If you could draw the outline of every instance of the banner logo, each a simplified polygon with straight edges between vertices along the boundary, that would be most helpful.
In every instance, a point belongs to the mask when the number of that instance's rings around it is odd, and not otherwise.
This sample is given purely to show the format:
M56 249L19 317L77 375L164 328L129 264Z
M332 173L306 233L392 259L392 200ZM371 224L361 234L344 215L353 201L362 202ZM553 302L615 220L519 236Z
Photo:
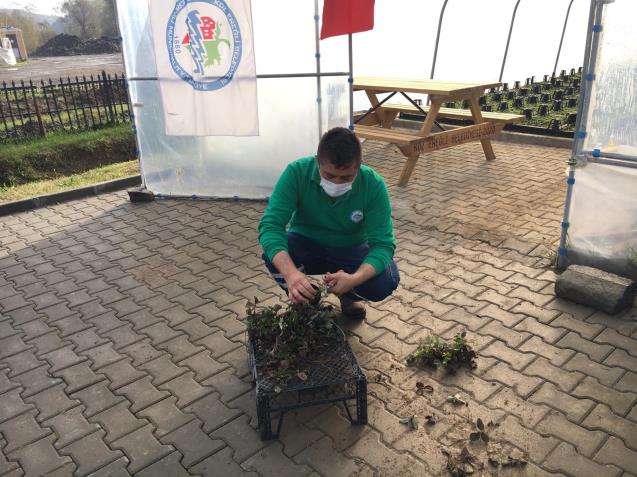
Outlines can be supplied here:
M241 60L242 50L241 34L236 17L223 0L178 0L167 24L166 39L171 67L180 78L190 84L195 90L212 91L222 88L231 82Z

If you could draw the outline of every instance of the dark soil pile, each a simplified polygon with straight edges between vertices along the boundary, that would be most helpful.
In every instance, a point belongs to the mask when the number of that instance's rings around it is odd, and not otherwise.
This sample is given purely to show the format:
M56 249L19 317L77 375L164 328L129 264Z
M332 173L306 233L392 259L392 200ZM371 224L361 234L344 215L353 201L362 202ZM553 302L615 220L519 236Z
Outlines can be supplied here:
M40 57L63 56L69 56L91 54L99 54L116 53L121 52L121 46L118 40L104 37L100 38L92 38L83 40L76 36L64 34L59 34L51 39L35 51L31 56Z

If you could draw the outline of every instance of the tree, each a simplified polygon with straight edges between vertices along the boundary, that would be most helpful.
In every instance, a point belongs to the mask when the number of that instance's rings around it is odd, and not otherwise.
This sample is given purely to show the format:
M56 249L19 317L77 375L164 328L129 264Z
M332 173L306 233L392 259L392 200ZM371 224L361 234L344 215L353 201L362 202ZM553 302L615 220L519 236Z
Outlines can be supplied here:
M101 36L114 37L119 36L119 32L117 24L115 0L102 0L101 15Z
M75 34L83 39L98 36L99 30L98 26L100 14L100 4L95 0L67 0L61 5L61 10L64 15L64 19L68 33Z
M28 53L36 49L55 35L55 33L49 23L45 22L37 22L29 11L12 10L0 13L0 26L11 26L19 28L22 32L26 47Z

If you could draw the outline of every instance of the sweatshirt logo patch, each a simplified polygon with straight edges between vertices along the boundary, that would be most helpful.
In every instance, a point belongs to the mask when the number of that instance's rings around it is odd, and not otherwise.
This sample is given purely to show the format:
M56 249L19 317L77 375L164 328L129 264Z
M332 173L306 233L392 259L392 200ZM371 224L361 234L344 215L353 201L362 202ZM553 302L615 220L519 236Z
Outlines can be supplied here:
M353 221L351 222L357 223L361 222L363 220L364 216L363 212L360 210L356 210L351 213L350 218Z

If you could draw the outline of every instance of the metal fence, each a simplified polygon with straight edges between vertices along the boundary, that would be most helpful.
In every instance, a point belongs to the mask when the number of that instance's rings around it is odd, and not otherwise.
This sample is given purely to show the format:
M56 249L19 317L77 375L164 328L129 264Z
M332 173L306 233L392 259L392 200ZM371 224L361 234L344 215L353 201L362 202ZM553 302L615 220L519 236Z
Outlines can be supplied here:
M38 83L21 81L0 84L0 142L12 142L46 136L49 132L64 131L81 131L113 126L131 120L129 110L129 100L126 88L126 80L124 75L111 75L104 72L97 76L68 78L42 80Z

